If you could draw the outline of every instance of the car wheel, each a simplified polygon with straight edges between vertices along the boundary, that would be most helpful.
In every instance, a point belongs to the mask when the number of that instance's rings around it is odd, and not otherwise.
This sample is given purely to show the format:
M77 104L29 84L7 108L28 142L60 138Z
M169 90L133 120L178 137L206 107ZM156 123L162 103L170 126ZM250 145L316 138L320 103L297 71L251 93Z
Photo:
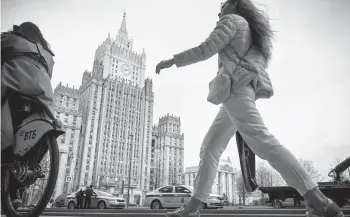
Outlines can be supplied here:
M206 209L207 207L206 203L202 203L199 208L200 209Z
M101 209L105 209L106 207L106 205L104 201L102 201L98 203L98 208Z
M282 204L279 200L275 200L277 201L274 201L273 207L278 209L282 208Z
M160 201L158 200L154 200L151 204L150 208L153 209L162 209L162 206Z
M75 209L75 207L76 207L74 202L71 202L69 203L67 208L70 209Z
M56 202L55 205L55 207L61 207L61 206L60 202Z

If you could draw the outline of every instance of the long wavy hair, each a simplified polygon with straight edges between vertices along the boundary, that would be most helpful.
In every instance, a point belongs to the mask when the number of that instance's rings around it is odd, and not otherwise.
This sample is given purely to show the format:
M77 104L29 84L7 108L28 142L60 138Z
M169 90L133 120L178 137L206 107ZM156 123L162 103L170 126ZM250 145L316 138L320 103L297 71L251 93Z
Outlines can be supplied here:
M54 56L49 44L43 36L43 35L38 26L31 22L24 22L18 26L16 25L13 26L13 32L22 36L29 40L35 43L39 43Z
M263 55L267 62L271 59L272 53L272 40L274 35L270 25L270 20L268 16L264 11L257 8L254 3L250 0L227 0L230 2L234 3L235 13L241 16L246 19L249 24L250 29L252 34L252 40L254 45L258 47Z

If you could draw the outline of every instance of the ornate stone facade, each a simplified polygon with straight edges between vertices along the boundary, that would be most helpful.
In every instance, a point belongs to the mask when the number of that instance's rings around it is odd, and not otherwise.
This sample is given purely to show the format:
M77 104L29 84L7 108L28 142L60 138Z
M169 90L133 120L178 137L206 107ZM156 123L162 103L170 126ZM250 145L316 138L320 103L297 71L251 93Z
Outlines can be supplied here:
M210 193L221 195L225 194L227 196L229 203L238 204L239 200L238 193L236 186L236 181L237 175L239 171L233 167L232 163L229 157L226 159L220 159L219 166L214 183L212 187L212 192ZM186 185L193 186L198 170L198 166L191 167L187 167L184 173L179 176L179 179L181 176L182 181L181 183Z
M67 133L59 137L58 137L57 141L59 146L60 154L60 160L59 173L56 185L55 196L64 193L71 193L74 189L73 182L76 172L80 169L77 167L77 163L79 160L79 155L81 151L81 146L79 146L79 139L81 124L81 114L79 111L79 102L80 98L79 89L72 87L65 86L61 83L54 89L54 111L55 117L61 121L66 132Z
M144 48L141 54L138 53L133 50L133 40L128 37L128 32L126 26L126 15L124 12L122 23L117 35L113 41L109 33L103 43L98 46L95 52L95 60L96 60L102 63L101 68L102 77L105 78L109 76L112 79L116 79L120 81L124 81L131 84L142 88L145 83L146 57L146 53Z
M154 168L150 176L154 178L152 182L155 189L162 186L167 185L171 185L179 182L178 178L180 174L184 173L184 135L181 131L181 122L180 118L173 115L167 114L159 119L158 126L153 126L153 137L152 146L154 146L153 151L153 161L152 165Z
M151 153L151 140L154 96L152 79L145 79L146 53L138 54L132 50L133 41L128 38L126 27L126 17L124 13L122 24L116 37L113 41L110 36L96 49L95 58L92 72L84 72L80 89L80 111L82 115L81 144L83 148L79 165L81 169L75 182L77 186L84 186L92 184L97 187L112 193L118 189L122 180L128 182L128 169L131 165L131 183L133 187L145 191L149 190Z
M177 176L183 172L184 164L184 136L181 132L181 125L180 118L169 114L159 119L158 126L152 129L154 97L152 79L145 78L146 62L146 54L144 49L140 55L133 50L133 40L129 38L126 26L126 16L124 12L123 20L117 35L113 41L109 33L105 41L97 47L92 71L84 71L81 85L79 89L64 86L60 83L55 90L55 116L63 122L67 134L58 138L61 153L59 177L57 184L55 197L62 193L70 193L81 187L92 184L96 188L112 193L120 194L122 180L127 184L129 167L131 167L131 203L138 197L143 199L144 193L157 187L176 182ZM127 189L123 189L125 195Z

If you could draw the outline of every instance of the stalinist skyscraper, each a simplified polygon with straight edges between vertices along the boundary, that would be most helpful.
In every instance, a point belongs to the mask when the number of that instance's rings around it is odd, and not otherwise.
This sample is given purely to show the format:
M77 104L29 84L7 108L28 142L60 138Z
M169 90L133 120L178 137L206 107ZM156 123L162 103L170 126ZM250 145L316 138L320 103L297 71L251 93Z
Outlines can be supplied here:
M126 14L124 13L122 22L117 34L114 39L109 33L105 41L96 48L92 72L85 71L80 89L80 111L82 115L82 123L80 137L80 150L78 166L80 171L74 177L75 186L86 186L92 184L96 187L105 187L112 193L121 180L128 181L128 169L131 165L131 185L135 188L145 191L149 190L150 176L153 106L154 97L151 79L145 79L146 61L145 49L140 53L133 51L133 40L129 38L126 23Z

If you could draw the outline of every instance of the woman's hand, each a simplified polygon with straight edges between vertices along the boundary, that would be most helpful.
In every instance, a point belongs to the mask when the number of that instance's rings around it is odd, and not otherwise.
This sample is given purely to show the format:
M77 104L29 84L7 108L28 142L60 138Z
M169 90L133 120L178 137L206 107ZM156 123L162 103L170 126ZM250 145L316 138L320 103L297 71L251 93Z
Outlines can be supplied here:
M156 74L160 74L160 72L162 69L169 68L174 65L174 59L172 58L173 59L165 60L164 60L157 64L156 69Z

